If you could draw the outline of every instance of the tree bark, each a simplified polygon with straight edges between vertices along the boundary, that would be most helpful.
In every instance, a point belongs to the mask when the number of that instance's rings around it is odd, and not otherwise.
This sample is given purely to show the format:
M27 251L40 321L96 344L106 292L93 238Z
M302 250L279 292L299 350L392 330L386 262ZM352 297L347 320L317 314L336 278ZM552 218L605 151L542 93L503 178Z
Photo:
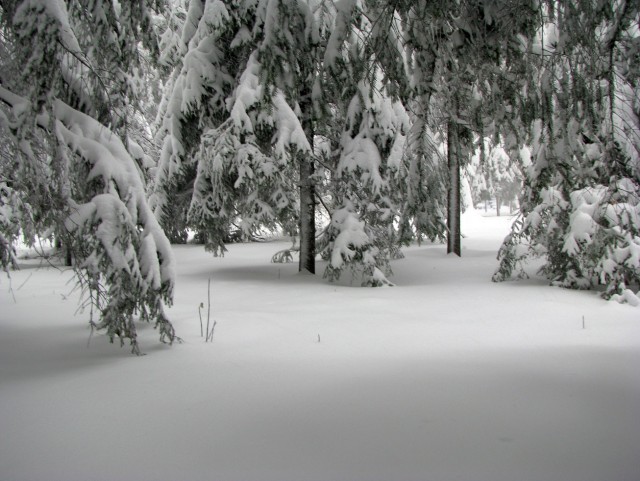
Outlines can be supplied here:
M73 253L71 248L68 243L63 243L59 236L56 236L55 243L54 243L57 255L61 255L64 251L65 265L67 267L73 267Z
M67 246L65 249L65 266L68 267L72 267L73 265L73 254L71 248Z
M315 275L315 259L316 255L315 236L315 207L316 203L315 196L315 187L313 179L314 170L313 149L314 132L313 123L313 106L310 89L306 89L302 92L299 105L301 110L301 123L307 139L312 151L307 153L300 152L298 156L299 162L299 182L300 204L299 230L300 240L299 265L299 272L306 271Z
M453 121L448 121L447 144L448 171L449 177L447 215L447 253L453 253L460 257L461 253L460 211L461 210L460 195L460 153L458 133L458 125Z
M299 158L300 178L300 210L299 227L300 241L299 264L299 272L306 271L315 275L315 188L312 177L314 170L313 160L310 154L300 154Z

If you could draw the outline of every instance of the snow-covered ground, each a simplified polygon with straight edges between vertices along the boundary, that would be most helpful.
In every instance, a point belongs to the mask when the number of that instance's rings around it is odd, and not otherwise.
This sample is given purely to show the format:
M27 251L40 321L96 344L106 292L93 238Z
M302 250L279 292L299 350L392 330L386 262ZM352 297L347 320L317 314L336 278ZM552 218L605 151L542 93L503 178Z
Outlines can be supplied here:
M545 481L639 481L640 472L640 309L601 300L596 293L555 288L538 279L491 284L497 248L508 227L507 217L463 216L463 259L447 256L444 245L421 245L406 250L406 258L393 263L395 288L359 288L359 278L331 285L318 276L298 275L294 264L270 264L271 255L289 243L231 245L225 258L213 258L197 246L175 247L179 267L176 303L169 313L184 343L170 347L159 344L151 327L140 328L143 358L109 344L102 333L89 337L88 312L75 314L77 303L69 272L51 267L37 269L38 261L25 261L22 270L0 278L0 479L9 481L132 480L301 481ZM213 344L203 342L197 308L203 302L206 323L207 283L211 277L211 319L217 321Z

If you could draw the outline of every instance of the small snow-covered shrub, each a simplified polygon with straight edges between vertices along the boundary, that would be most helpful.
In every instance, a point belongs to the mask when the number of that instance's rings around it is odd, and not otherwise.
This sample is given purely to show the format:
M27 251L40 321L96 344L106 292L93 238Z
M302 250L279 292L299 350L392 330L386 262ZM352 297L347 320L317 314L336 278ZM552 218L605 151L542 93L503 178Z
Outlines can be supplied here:
M391 256L389 252L382 252L377 245L382 238L374 236L364 221L360 220L354 211L353 206L349 204L335 211L325 234L328 241L325 251L329 261L324 276L332 281L336 281L347 267L354 273L363 273L363 286L374 287L391 284L380 269L384 269L390 274L388 260Z

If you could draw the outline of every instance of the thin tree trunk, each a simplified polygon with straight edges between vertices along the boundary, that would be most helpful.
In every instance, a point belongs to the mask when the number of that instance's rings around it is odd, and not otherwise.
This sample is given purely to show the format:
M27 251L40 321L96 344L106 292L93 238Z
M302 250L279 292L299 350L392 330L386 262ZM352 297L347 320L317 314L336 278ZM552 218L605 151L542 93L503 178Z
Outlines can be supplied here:
M461 256L461 243L460 220L461 203L460 202L460 154L457 123L450 121L448 122L447 145L448 169L449 176L448 195L447 218L447 224L448 228L447 233L447 253L453 253L458 256Z
M498 217L500 216L501 204L501 200L499 196L496 196L496 212Z

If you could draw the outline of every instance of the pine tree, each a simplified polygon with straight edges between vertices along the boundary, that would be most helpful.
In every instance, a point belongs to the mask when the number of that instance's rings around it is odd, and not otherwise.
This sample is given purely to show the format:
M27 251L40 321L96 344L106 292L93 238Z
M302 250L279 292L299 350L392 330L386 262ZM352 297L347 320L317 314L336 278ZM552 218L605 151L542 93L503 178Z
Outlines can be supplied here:
M192 4L187 15L190 24L197 25L184 58L176 62L172 91L167 97L164 119L165 141L156 186L156 205L162 219L167 206L176 205L163 200L163 195L172 195L185 172L196 170L187 224L206 235L208 247L218 252L224 251L224 235L232 223L238 225L246 237L261 227L282 229L300 234L300 270L314 271L316 203L323 198L332 200L323 203L330 218L344 206L339 204L355 197L355 191L364 187L361 178L379 178L378 167L353 164L373 148L387 150L393 146L389 139L400 133L400 121L375 118L388 115L395 107L381 101L378 94L366 79L367 68L360 55L351 56L357 65L353 67L341 57L352 21L344 11L335 10L330 2L275 1L233 2L224 6L219 2L206 2L194 12ZM190 58L199 43L214 40L218 50L214 62L193 72ZM370 208L379 201L362 199L353 212L356 217L365 216L372 219L391 209L388 199L377 214ZM316 148L316 141L331 146L331 159L319 167L317 160L323 147ZM198 93L197 101L184 102L184 84L189 78L198 83L188 91ZM221 73L227 84L210 82L200 72L213 69ZM196 133L185 142L186 118L198 118ZM343 39L329 38L340 19L347 21L342 30ZM216 21L203 21L207 11L219 13ZM325 246L340 233L338 228L322 241ZM383 222L386 232L393 219L385 213ZM394 153L397 158L402 147L397 144ZM375 263L367 268L372 275ZM226 100L218 103L216 95ZM219 109L210 109L213 102Z
M1 80L0 99L3 105L0 126L12 140L11 149L16 161L7 183L23 213L16 218L29 241L51 228L73 254L74 268L92 311L92 326L106 330L111 340L130 341L134 352L139 353L134 317L155 321L162 341L172 342L175 338L173 327L164 313L164 304L171 304L174 280L173 259L169 243L147 204L141 170L135 159L145 157L134 137L144 66L141 49L153 56L155 42L151 6L160 2L77 2L24 0L4 3L1 16L4 38L8 39L9 56L3 58L17 74ZM93 321L93 310L98 310L99 320ZM11 241L16 234L8 233Z
M514 4L510 2L394 2L391 9L380 9L389 17L400 17L409 89L405 91L405 103L410 106L412 125L408 146L409 180L403 230L410 235L412 231L433 238L449 237L449 251L456 251L459 243L459 183L460 170L470 159L474 137L482 137L503 131L518 131L510 115L504 113L516 99L513 87L505 88L513 79L511 72L520 65L519 36L530 32L535 12L530 3ZM438 156L437 138L447 137L447 163ZM500 118L489 120L499 104L498 99L502 104ZM382 4L388 6L388 2L370 2L377 5ZM445 223L445 211L449 219Z
M184 54L177 60L166 103L163 125L164 145L156 183L154 204L159 215L170 222L174 203L166 201L183 184L185 193L190 192L188 214L185 224L203 235L207 248L216 253L224 252L224 241L233 225L248 239L260 229L280 227L293 233L300 211L296 204L299 197L292 182L299 174L299 162L312 151L312 136L308 135L297 112L304 103L299 94L311 78L310 71L300 77L298 59L309 59L309 51L295 51L291 36L300 34L301 45L310 45L305 24L310 19L304 3L232 1L190 2L186 23L191 27L183 29ZM276 24L283 19L293 22L293 30L287 30Z
M314 142L315 132L321 111L314 96L314 89L317 93L319 82L319 46L320 34L319 25L310 2L294 0L270 0L260 2L259 10L260 14L257 25L261 37L256 50L262 66L262 78L268 95L281 95L297 116L287 119L292 125L282 125L286 129L301 129L305 137L305 142L290 143L294 150L288 154L297 165L293 166L298 173L299 191L298 231L300 239L299 270L315 273L315 259L316 255L315 238L316 208Z
M223 2L196 0L189 2L187 11L180 1L172 4L162 42L161 61L170 72L156 123L158 130L155 136L161 144L161 152L151 197L153 209L174 242L186 242L188 228L194 229L205 242L207 248L217 253L233 219L225 218L219 226L216 221L208 222L206 213L198 212L190 220L188 215L195 197L199 200L206 182L201 178L198 191L195 186L198 169L196 158L205 131L218 128L228 119L227 99L231 96L248 58L247 38L251 22L251 13L239 2L234 2L227 8ZM244 22L249 16L249 23Z
M376 29L358 2L343 2L336 5L335 20L323 54L323 105L329 105L329 116L317 125L325 147L320 155L325 177L330 180L325 184L323 206L328 210L329 222L320 239L321 253L328 263L324 276L335 281L346 269L363 276L364 286L391 285L385 276L391 273L389 260L400 255L401 240L394 225L399 219L404 175L402 161L409 118L402 104L389 93L396 88L384 78L380 66L385 57L379 48L364 40Z
M387 95L379 79L374 86L363 80L351 91L348 106L344 112L344 130L338 141L332 171L331 193L333 210L323 241L327 245L325 253L329 263L324 276L335 279L348 267L364 276L363 284L373 286L390 284L386 277L391 273L389 261L399 256L399 249L402 243L394 224L399 221L404 177L402 159L408 128L408 116L400 102L395 102Z
M540 253L546 259L541 271L554 284L576 288L589 288L600 283L605 286L604 297L640 303L636 293L640 287L640 262L636 254L639 245L638 228L639 197L638 154L640 144L637 102L637 68L631 67L637 59L638 37L633 25L638 22L639 8L633 1L610 4L585 0L577 2L550 2L542 9L547 21L531 48L531 63L535 65L539 87L532 82L527 85L530 98L535 102L529 115L533 163L526 176L522 207L523 219L515 225L500 251L501 265L493 279L501 280L509 276L520 262ZM521 249L520 244L530 244L530 249Z

